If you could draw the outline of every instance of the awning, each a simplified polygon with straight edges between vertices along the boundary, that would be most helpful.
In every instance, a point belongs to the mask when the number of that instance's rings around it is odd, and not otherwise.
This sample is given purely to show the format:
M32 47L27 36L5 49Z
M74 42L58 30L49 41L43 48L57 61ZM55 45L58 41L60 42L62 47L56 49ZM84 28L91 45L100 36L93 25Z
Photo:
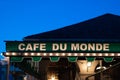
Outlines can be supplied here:
M58 62L60 59L61 58L63 57L68 59L69 62L75 62L79 59L77 58L84 57L85 57L87 61L89 61L90 62L95 60L97 56L98 57L103 58L105 62L111 62L112 61L114 57L120 57L120 53L37 53L33 52L35 53L28 52L22 53L24 52L6 52L3 54L7 57L10 57L10 61L13 62L21 62L24 58L28 58L28 57L32 59L32 61L39 62L43 59L41 58L49 58L51 62Z
M10 61L13 62L22 62L24 58L27 58L25 57L10 57ZM71 56L72 57L65 57L67 58L69 62L77 62L78 58L79 57L75 57ZM52 57L49 57L51 62L58 62L60 59L60 57L54 57L56 56ZM33 59L31 60L35 62L40 62L42 59L42 57L28 57ZM112 62L113 61L113 57L107 57L103 58L105 62ZM95 57L88 57L85 59L89 62L91 62L95 60Z

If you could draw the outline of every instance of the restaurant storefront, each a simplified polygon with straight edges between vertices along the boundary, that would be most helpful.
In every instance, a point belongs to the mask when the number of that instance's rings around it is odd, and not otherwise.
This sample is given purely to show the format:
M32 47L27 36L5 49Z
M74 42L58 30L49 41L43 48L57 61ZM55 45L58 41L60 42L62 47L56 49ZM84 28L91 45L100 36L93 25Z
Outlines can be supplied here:
M10 57L10 62L16 63L15 64L15 66L19 67L23 70L29 75L35 76L35 80L81 80L85 80L87 76L95 74L96 69L100 66L101 67L103 67L103 62L107 63L109 62L110 63L114 61L115 59L120 57L120 38L119 33L120 35L119 29L118 31L120 24L120 16L110 14L107 14L103 15L87 21L72 25L59 29L42 33L24 37L23 41L5 41L6 43L6 52L4 52L4 56ZM94 76L89 80L96 80ZM102 80L103 76L102 76L101 80ZM29 79L32 78L31 76Z

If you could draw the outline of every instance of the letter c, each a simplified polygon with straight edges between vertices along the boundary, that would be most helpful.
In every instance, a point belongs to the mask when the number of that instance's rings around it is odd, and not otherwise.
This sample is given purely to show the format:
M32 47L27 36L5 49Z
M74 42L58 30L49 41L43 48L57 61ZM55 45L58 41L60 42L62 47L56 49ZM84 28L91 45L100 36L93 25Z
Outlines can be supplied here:
M25 44L22 43L18 45L18 49L22 51L26 50L25 49Z

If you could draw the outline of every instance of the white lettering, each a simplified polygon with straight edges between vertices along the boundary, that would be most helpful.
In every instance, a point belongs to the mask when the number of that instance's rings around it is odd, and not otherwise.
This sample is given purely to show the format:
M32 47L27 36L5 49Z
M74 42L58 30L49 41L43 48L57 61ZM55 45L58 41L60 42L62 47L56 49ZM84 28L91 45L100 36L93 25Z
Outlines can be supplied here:
M34 50L32 48L32 46L29 42L29 44L27 44L26 51L30 50L30 51Z
M71 46L71 50L74 51L78 51L79 49L79 44L73 44L72 42Z
M59 50L59 45L54 43L52 45L52 50L55 51Z
M39 44L37 43L36 43L32 46L35 46L33 48L35 52L38 47L39 49Z
M22 43L18 45L18 49L21 51L24 51L25 49L25 44Z
M103 44L103 50L105 51L109 51L109 44Z
M80 47L81 50L83 51L87 50L87 44L81 44Z
M95 44L90 44L89 42L88 46L88 50L91 51L91 50L94 51L95 49Z
M62 45L64 44L60 44L60 49L61 51L65 51L67 48L67 44Z
M96 44L96 51L98 51L102 50L102 44L98 44L100 43Z
M40 50L42 51L46 51L46 45L47 44L43 43L41 44L40 45Z

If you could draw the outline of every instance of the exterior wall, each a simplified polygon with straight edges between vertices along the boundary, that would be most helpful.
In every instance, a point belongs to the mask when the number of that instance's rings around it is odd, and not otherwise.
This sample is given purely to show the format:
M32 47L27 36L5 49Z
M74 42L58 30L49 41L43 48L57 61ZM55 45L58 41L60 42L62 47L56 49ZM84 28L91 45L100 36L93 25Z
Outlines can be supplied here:
M91 66L87 66L87 63L89 63L85 60L78 60L77 63L79 67L80 71L80 78L81 80L85 80L86 77L95 73L96 72L94 72L96 67L99 62L100 61L94 60L96 61L91 62ZM91 78L90 79L90 80L94 80L94 77L93 77Z

